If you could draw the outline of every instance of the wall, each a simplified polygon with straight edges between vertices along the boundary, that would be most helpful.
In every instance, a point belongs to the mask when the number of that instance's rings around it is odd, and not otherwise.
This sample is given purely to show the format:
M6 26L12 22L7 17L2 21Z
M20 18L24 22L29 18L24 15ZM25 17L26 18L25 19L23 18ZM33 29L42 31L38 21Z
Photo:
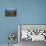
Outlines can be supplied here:
M3 43L8 43L7 37L10 31L11 32L12 31L13 32L17 32L18 31L17 28L17 24L46 24L46 0L0 0L0 44ZM5 9L6 8L17 8L17 16L15 17L5 17L5 11L4 13Z

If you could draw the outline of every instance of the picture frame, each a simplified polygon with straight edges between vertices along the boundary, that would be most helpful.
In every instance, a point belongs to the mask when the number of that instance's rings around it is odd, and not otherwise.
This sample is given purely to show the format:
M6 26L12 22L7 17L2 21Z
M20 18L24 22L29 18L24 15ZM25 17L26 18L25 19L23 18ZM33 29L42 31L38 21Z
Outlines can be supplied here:
M6 8L5 11L5 16L11 16L9 17L13 16L16 16L17 14L17 12L15 8Z

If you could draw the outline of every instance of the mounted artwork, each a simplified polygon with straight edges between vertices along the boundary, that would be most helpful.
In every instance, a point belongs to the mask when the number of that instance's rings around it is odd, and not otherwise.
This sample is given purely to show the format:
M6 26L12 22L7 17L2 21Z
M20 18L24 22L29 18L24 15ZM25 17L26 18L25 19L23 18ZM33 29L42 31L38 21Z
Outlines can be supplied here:
M16 16L16 9L12 8L9 8L5 9L5 16Z

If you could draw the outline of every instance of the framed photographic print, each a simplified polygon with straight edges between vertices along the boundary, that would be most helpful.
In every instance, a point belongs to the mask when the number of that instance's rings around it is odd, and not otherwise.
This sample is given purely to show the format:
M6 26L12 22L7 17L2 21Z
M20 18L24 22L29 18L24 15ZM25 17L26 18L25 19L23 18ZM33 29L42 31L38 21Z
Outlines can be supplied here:
M5 16L16 16L16 9L14 8L9 8L5 9Z

